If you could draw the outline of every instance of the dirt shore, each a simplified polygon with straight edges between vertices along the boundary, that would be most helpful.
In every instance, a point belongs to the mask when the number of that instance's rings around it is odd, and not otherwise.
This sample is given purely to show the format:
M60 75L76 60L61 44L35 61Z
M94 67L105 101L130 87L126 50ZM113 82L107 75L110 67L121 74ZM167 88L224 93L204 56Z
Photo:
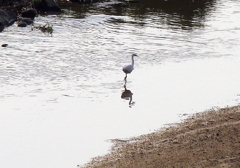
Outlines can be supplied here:
M205 168L209 167L214 168L240 168L240 106L235 106L235 107L211 110L203 113L198 113L187 119L183 122L171 127L164 128L154 133L144 135L126 140L120 140L116 139L112 141L114 145L110 153L104 156L94 158L86 165L82 167L87 168Z

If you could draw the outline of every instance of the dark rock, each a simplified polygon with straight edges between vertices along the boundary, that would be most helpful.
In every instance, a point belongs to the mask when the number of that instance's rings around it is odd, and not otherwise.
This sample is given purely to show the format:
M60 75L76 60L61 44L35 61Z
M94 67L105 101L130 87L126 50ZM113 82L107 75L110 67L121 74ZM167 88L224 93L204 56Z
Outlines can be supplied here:
M18 27L26 27L27 25L27 23L22 21L18 21L17 24Z
M28 25L32 24L33 23L33 19L29 18L19 18L18 21L20 22L24 22Z
M1 25L5 25L7 26L11 25L17 20L17 16L13 13L8 11L0 10L0 27Z
M4 30L3 29L7 26L8 26L12 25L17 19L17 16L13 13L8 11L0 10L0 32Z
M9 45L7 44L2 44L2 47L7 47Z
M61 9L55 1L56 0L47 0L47 3L49 11L61 11Z
M34 19L36 17L37 13L38 12L34 9L29 9L27 10L22 12L22 17Z
M55 1L56 0L41 0L39 1L34 1L34 5L37 10L42 11L47 11L60 12L61 10L61 9Z
M1 22L0 24L0 32L2 32L4 28L4 26Z

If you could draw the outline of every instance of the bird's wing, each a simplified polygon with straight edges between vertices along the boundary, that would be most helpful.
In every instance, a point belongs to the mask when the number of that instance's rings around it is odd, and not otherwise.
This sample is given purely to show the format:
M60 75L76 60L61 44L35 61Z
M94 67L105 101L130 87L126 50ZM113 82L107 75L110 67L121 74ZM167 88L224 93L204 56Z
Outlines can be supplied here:
M131 73L133 69L133 66L131 65L130 65L123 67L123 69L122 70L126 73Z
M128 65L124 67L123 68L123 69L128 70L132 70L133 68L133 66L132 65Z

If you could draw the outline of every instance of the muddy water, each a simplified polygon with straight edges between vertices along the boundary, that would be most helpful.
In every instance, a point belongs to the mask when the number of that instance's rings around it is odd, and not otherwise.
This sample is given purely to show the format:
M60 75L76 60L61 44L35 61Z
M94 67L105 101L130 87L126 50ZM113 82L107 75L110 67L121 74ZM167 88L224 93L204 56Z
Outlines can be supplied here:
M54 31L52 37L36 30L31 31L31 27L19 28L12 26L5 29L0 35L0 44L7 43L8 47L0 49L1 55L0 60L0 113L1 119L0 128L0 167L49 168L55 167L62 168L76 167L85 163L92 157L106 153L110 146L109 139L118 138L122 139L151 132L167 123L179 121L182 114L189 114L202 111L217 106L221 107L239 104L240 68L239 50L240 38L240 6L239 2L227 0L211 1L204 1L200 3L182 4L155 1L147 2L143 0L139 3L127 4L117 1L71 4L61 3L60 5L64 10L63 14L56 15L40 16L36 18L35 25L52 24ZM135 69L127 78L126 88L124 88L124 75L121 69L125 65L131 63L130 57L132 53L136 53L140 56L135 58Z

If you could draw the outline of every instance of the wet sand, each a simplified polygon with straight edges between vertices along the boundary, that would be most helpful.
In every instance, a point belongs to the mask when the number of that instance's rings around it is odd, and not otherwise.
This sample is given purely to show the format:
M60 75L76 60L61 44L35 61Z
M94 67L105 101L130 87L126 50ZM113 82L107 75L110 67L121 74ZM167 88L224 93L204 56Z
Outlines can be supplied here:
M164 128L156 132L125 140L116 139L112 140L113 146L109 154L93 158L92 161L85 165L84 168L149 168L172 167L180 168L181 167L188 168L197 167L234 168L240 168L240 106L236 106L234 107L228 107L220 109L214 109L201 113L197 113L178 124Z

